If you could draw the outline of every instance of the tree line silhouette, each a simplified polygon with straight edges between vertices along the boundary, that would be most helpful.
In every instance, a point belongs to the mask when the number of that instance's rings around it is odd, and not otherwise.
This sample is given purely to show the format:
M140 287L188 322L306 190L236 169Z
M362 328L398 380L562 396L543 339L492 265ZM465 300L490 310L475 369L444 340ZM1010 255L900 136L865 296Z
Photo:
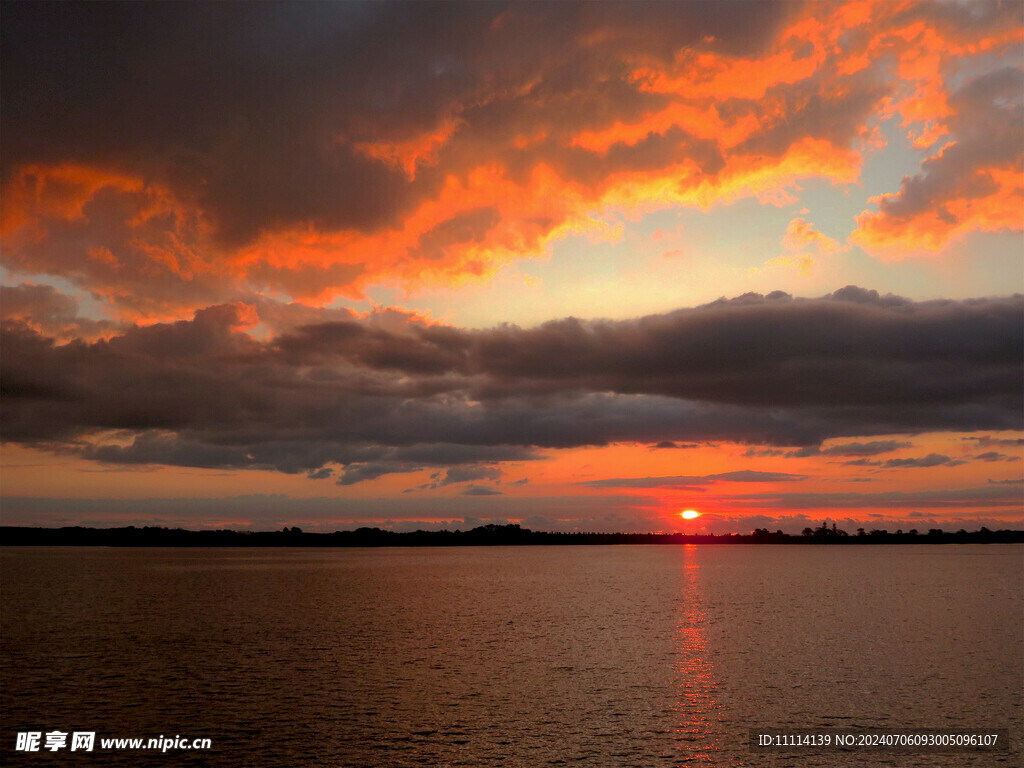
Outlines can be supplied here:
M454 530L398 532L379 528L363 527L355 530L326 533L305 532L295 526L276 531L203 530L197 531L178 528L150 527L91 528L81 527L51 528L0 526L4 546L117 546L140 547L381 547L532 545L685 544L759 544L826 545L987 543L1024 543L1024 530L990 530L984 527L972 532L961 529L953 533L933 528L923 534L914 529L891 533L885 529L857 529L856 536L824 522L817 528L805 528L799 536L759 527L750 534L616 533L582 532L541 532L523 528L517 524L478 526L466 531Z

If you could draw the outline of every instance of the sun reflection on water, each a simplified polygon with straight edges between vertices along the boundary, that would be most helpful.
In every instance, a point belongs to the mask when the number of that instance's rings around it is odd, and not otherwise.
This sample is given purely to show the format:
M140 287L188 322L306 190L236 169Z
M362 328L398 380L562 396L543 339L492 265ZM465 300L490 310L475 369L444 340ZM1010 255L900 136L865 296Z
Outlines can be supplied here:
M720 704L716 696L718 685L710 659L706 632L708 620L700 579L697 545L684 545L680 624L678 631L679 660L678 664L680 721L677 730L680 754L678 762L682 765L716 765L716 754L721 747L722 720Z

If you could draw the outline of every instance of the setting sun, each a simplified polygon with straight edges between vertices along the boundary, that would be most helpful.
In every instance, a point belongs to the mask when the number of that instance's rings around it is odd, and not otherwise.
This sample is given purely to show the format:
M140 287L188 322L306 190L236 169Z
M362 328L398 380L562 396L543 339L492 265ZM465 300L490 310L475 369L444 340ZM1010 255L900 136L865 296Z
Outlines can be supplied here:
M693 519L699 517L700 513L694 510L686 510L680 513L682 518L687 519Z

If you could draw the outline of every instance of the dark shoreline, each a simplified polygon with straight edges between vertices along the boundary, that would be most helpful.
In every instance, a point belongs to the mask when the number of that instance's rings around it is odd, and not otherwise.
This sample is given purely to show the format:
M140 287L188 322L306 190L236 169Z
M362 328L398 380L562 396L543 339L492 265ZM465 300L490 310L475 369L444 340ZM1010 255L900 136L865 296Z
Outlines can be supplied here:
M537 532L514 525L486 525L469 530L397 532L371 528L325 533L309 533L293 527L279 531L191 530L154 527L91 528L81 527L51 528L0 526L0 540L3 546L103 546L126 547L383 547L532 545L707 544L874 545L881 544L1024 543L1024 530L988 530L947 532L935 528L920 534L917 530L890 532L884 530L860 531L854 535L823 525L816 529L806 529L801 536L759 529L751 534L698 535L675 533L565 533Z

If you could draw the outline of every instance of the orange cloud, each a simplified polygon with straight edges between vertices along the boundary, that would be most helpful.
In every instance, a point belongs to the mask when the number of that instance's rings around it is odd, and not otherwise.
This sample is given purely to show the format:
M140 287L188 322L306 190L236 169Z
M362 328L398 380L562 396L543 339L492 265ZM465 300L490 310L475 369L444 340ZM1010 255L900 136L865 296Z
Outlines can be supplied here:
M1024 221L1021 211L1022 181L1019 170L1024 159L1024 134L1019 130L1021 78L1020 69L997 69L990 65L987 72L963 79L955 92L949 86L961 72L970 73L970 58L999 53L1024 42L1024 33L1018 16L994 4L969 7L909 4L896 15L900 23L878 31L864 49L871 57L895 56L897 85L887 103L884 114L900 114L913 147L925 150L946 135L953 139L923 162L919 175L905 178L899 192L882 195L869 202L877 203L878 211L864 211L857 219L858 226L849 241L884 259L933 252L972 231L1021 231Z
M449 116L443 119L437 129L400 141L357 142L354 147L367 156L400 167L410 179L415 178L418 168L422 165L435 165L438 161L438 152L449 140L459 125L459 120Z
M790 221L782 242L786 249L792 251L800 251L811 248L823 253L833 252L843 248L835 240L814 229L812 224L800 216Z
M833 239L815 229L812 224L801 216L791 220L782 239L782 246L787 253L767 260L762 267L749 269L751 274L757 274L773 268L793 271L802 277L810 277L818 267L818 257L825 254L835 253L847 249Z
M765 268L770 268L774 267L793 270L802 276L810 276L814 272L816 265L814 257L804 254L786 255L772 258L765 262ZM751 270L753 274L764 270L755 268Z
M1024 231L1024 108L1019 99L1024 86L1024 70L1004 68L969 81L949 98L953 113L948 122L956 138L922 163L921 174L904 178L899 193L884 194L870 201L878 206L878 211L866 211L857 218L858 227L849 240L878 256L895 259L908 254L936 252L948 242L971 232Z
M822 22L811 13L805 16L782 33L774 49L765 57L739 57L718 55L709 51L685 49L677 53L674 67L668 71L650 66L641 67L634 71L633 78L640 83L642 89L660 93L685 93L692 97L719 100L723 98L758 99L765 97L769 89L780 85L796 83L813 75L824 59L825 51L815 44L823 42L826 30ZM805 50L808 45L813 46L810 54Z
M1017 169L1005 167L975 170L970 180L986 189L986 194L976 197L966 195L962 197L951 196L939 206L905 215L891 215L883 209L876 212L866 211L857 217L857 228L850 241L881 258L898 259L910 255L939 252L949 241L957 240L971 232L1024 232L1024 173ZM901 201L901 194L888 194L874 200L881 205Z
M551 242L573 234L608 240L622 233L606 220L611 210L633 216L674 205L707 208L751 196L773 206L792 204L801 179L818 178L845 185L858 180L865 152L881 143L877 119L898 113L916 145L924 148L946 134L952 143L924 163L921 178L878 200L879 211L862 213L852 241L871 251L933 249L968 230L1019 229L1019 137L1012 129L1017 112L1003 104L1010 85L950 88L962 59L998 53L1021 39L1020 23L1001 9L865 0L839 4L809 4L754 45L727 45L715 33L696 36L684 44L632 32L620 24L573 19L557 50L538 47L538 55L523 59L520 45L537 9L522 7L487 25L483 42L465 52L480 74L443 78L453 65L436 61L438 97L416 100L412 91L400 91L412 104L390 97L341 124L302 137L304 155L291 161L284 146L254 155L243 142L235 154L208 156L195 168L130 170L130 161L31 162L16 168L3 189L4 264L15 273L64 276L110 302L125 317L162 317L258 292L316 303L359 297L373 284L409 288L484 279L508 262L541 254ZM839 245L795 219L789 245L836 251ZM993 125L1001 138L986 155ZM396 84L414 75L395 70Z
M21 167L4 188L4 202L0 219L0 234L7 235L21 229L31 227L34 221L43 218L82 220L84 207L102 189L110 188L137 193L144 188L143 180L128 174L70 163L55 166L31 165Z
M3 241L5 266L14 273L58 275L73 280L121 311L122 318L145 317L156 319L181 306L199 307L222 294L225 283L221 268L206 247L212 229L200 209L181 200L169 187L105 168L66 163L54 166L33 165L19 169L4 187Z

